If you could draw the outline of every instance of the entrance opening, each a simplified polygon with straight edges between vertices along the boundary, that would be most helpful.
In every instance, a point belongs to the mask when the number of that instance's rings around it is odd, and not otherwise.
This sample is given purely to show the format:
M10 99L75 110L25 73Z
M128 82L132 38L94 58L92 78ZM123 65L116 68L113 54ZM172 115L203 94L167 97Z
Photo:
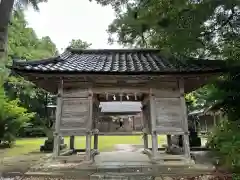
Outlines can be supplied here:
M128 135L141 132L143 128L142 115L141 106L141 102L101 102L100 105L100 113L99 117L97 121L97 126L96 126L99 131L100 136L101 135L108 135L106 134L116 135L120 134L124 135Z

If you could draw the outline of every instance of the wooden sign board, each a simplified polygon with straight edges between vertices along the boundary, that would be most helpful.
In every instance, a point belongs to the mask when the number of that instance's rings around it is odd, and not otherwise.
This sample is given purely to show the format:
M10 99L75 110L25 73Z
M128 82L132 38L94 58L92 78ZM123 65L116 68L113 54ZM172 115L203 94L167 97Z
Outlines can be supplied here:
M61 128L87 128L88 121L90 113L90 103L88 98L63 98L62 114L61 119Z
M182 121L182 114L181 103L180 98L157 98L155 99L156 107L156 123L157 129L164 131L181 131L183 130Z

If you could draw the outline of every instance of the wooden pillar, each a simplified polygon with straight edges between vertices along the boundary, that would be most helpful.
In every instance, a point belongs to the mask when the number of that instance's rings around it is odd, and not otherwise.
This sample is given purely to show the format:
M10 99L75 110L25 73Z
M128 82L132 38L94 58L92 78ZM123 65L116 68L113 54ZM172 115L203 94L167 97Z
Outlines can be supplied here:
M98 148L98 134L94 134L94 149L97 150Z
M89 131L91 132L87 132L86 137L86 160L89 161L91 160L91 133L93 132Z
M145 133L143 134L144 148L144 149L148 149L148 135L149 134Z
M74 142L75 140L75 136L70 136L70 144L69 142L70 146L70 149L73 149L71 150L75 149L74 144L75 146Z
M86 160L89 161L91 160L91 139L92 133L93 117L93 95L91 90L89 90L89 98L88 96L89 104L89 119L87 127L88 129L86 133Z
M172 144L171 137L172 136L168 134L167 137L167 144L168 148L170 148Z
M184 133L183 137L183 141L184 153L186 157L190 159L190 147L189 140L188 123L188 119L187 110L184 94L184 80L182 77L179 81L180 94L181 94L180 98L181 102L182 116L183 114L182 118Z
M111 132L111 124L112 124L112 120L111 121L108 120L108 122L107 122L107 128L109 132ZM105 123L105 122L104 122ZM105 125L105 124L104 125Z
M95 99L94 97L94 101L93 116L94 117L93 120L94 136L94 149L97 150L98 150L98 137L99 129L98 131L97 126L99 115L99 102L96 97Z
M144 108L142 108L142 112L141 116L143 125L143 137L144 145L144 149L148 149L148 140L147 127L147 123L146 110L145 112Z
M152 157L153 159L156 158L158 149L158 143L156 129L156 121L155 102L154 102L155 100L153 95L151 93L150 95L150 112L151 128L152 144L152 153L153 157Z
M60 152L60 127L61 119L62 107L62 103L63 87L63 80L61 80L58 88L57 101L56 113L55 128L54 137L54 141L53 156L55 157L59 156Z
M134 132L136 130L135 123L135 116L132 116L132 128Z

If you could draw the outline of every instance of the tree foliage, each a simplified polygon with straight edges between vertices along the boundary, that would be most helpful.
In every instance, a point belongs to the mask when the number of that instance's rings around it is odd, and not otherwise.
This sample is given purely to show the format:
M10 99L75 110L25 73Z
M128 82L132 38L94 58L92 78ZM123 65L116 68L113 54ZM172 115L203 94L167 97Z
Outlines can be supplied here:
M85 49L89 48L92 44L87 42L80 39L74 39L69 43L69 47L79 49Z
M15 4L16 10L22 10L29 6L29 5L33 7L35 10L39 11L39 7L38 4L43 2L47 2L49 0L15 0Z
M114 40L126 46L160 48L163 53L174 55L182 55L202 58L219 59L225 60L230 64L239 63L240 52L239 45L239 29L240 11L239 7L240 3L238 0L223 1L187 0L181 0L177 1L167 0L115 0L111 1L105 0L96 0L101 4L106 5L111 4L116 11L117 15L115 19L109 26L108 31L111 36L118 37ZM235 70L228 75L219 78L216 82L192 93L196 98L196 107L203 107L213 103L226 101L225 109L227 114L236 114L235 118L239 117L236 113L238 107L237 102L240 102L238 96L239 89L238 87L239 81L237 80L239 71Z
M0 142L4 142L11 143L13 142L18 131L24 123L25 122L29 121L34 115L34 113L29 113L26 108L20 106L19 101L18 99L12 100L10 100L5 96L4 91L3 89L0 89Z
M208 143L208 146L213 149L214 149L217 155L224 158L220 158L218 164L224 165L225 167L238 173L240 172L240 168L239 170L240 164L240 140L239 123L226 120L220 123L218 127L216 127L210 135Z
M10 23L12 14L20 11L16 11L18 10L22 10L28 6L28 5L32 5L35 10L39 10L38 5L38 3L43 2L47 2L47 0L1 0L0 3L0 86L2 86L4 82L6 76L5 71L5 66L7 62L8 56L7 50L8 34L8 26Z
M8 50L8 55L9 59L8 63L11 63L12 59L16 58L29 60L34 59L40 59L50 57L54 55L57 51L55 44L51 41L50 37L43 37L39 40L33 29L28 27L27 24L26 20L24 19L24 15L23 11L18 11L18 12L14 14L12 22L10 26L9 27Z
M240 2L236 0L224 1L193 1L181 0L177 1L161 0L135 0L131 1L126 0L122 1L117 0L109 1L99 0L99 2L105 5L109 3L115 6L117 14L116 18L108 28L109 33L118 35L117 41L125 45L160 48L168 52L190 55L195 54L205 56L216 51L219 52L221 43L216 43L217 39L225 41L229 33L238 33L238 29L239 11L238 6Z
M47 102L50 101L47 91L40 89L30 82L29 82L18 76L11 73L4 84L5 96L1 97L0 100L4 102L6 107L8 111L4 110L2 120L12 124L16 123L14 127L14 125L4 131L2 136L12 138L17 135L19 128L25 124L26 120L30 121L34 126L41 126L44 124L48 124L46 110ZM21 10L16 13L14 13L13 19L11 25L9 25L8 60L8 64L11 65L13 59L23 59L30 60L46 58L54 56L58 53L55 45L49 37L44 37L39 39L32 28L27 27L27 23ZM28 111L30 116L26 116ZM24 119L24 117L28 117Z

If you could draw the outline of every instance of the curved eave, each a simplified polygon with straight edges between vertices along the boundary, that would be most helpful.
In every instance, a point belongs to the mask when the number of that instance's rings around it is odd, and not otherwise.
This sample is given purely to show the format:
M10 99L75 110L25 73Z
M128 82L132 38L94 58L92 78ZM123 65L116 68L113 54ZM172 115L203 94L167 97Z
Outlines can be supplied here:
M42 65L50 63L53 63L57 61L57 62L63 60L59 57L61 56L55 56L57 57L53 57L44 59L35 60L31 61L26 61L14 59L13 62L12 66L9 67L14 68L23 67L29 65L37 65L42 64Z
M90 74L97 75L141 75L178 75L187 74L185 75L192 74L201 74L220 73L225 73L229 71L229 69L227 68L216 69L202 70L193 70L185 71L187 70L179 71L160 71L162 72L156 71L122 71L124 72L116 71L92 71L60 71L44 70L46 71L41 70L27 69L17 68L13 66L12 67L8 67L8 68L17 73L20 72L22 75L22 73L27 74L31 73L32 74L43 74L61 75L61 76L68 75L92 75Z

